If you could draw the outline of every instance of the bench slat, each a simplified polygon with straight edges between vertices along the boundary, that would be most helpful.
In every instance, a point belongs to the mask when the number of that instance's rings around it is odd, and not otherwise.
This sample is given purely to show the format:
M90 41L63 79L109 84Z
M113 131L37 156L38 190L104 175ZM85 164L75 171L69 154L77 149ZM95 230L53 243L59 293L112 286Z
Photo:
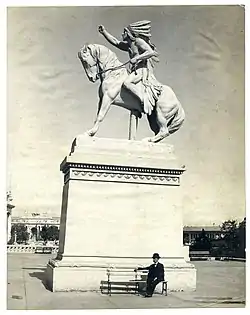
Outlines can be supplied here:
M124 285L131 286L135 286L136 283L132 282L128 282L116 281L110 281L109 284L113 285L111 286L116 285ZM108 285L108 282L107 283Z
M110 273L109 276L119 276L117 277L122 276L132 276L133 278L134 274L132 273L121 273L117 274L113 273Z
M136 288L137 287L129 287L127 288L123 286L124 287L112 287L112 289L110 290L115 291L122 291L126 292L129 291L133 291L133 292L137 291ZM103 287L99 288L103 291L105 290L109 291L108 288L109 287Z

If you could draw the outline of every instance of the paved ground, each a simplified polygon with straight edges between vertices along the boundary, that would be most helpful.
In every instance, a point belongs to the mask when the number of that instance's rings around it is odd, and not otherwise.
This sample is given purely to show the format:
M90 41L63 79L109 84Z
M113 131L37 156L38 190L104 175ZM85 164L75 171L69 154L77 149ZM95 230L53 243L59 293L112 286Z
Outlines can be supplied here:
M245 263L232 261L228 262L212 261L194 262L197 269L197 290L191 293L185 292L170 292L168 296L154 295L153 298L146 299L140 296L123 294L109 296L96 292L60 292L52 293L45 288L43 280L46 265L51 255L27 254L8 254L8 295L7 308L10 310L45 310L68 309L130 309L173 308L234 307L241 308L245 306Z

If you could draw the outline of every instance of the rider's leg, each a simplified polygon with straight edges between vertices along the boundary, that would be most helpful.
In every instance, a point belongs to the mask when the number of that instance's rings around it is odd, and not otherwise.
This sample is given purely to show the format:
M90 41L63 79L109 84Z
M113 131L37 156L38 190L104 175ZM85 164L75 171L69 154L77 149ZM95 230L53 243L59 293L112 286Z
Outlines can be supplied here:
M145 84L148 80L149 72L147 68L142 68L142 82Z
M140 88L141 87L136 86L137 83L141 81L142 77L142 69L138 69L137 72L138 73L133 72L129 74L127 78L125 80L123 84L123 88L124 87L135 95L139 99L142 104L143 102L143 94Z

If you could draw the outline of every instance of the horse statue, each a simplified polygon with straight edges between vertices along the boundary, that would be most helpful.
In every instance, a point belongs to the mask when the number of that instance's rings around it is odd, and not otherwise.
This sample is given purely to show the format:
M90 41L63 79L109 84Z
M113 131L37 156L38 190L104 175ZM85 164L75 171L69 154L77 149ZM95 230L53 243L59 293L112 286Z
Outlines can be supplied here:
M97 114L94 125L87 133L89 136L93 136L97 133L100 124L106 115L112 104L122 107L130 111L130 116L129 139L135 139L138 122L138 118L141 118L144 111L140 101L122 86L128 74L126 67L126 63L122 64L118 59L115 53L103 45L95 44L85 44L78 53L78 56L89 80L94 83L99 79L101 83L99 89L99 102ZM155 143L160 141L178 130L184 121L185 115L184 111L174 92L169 86L163 85L163 88L151 115L146 115L151 129L156 135L142 140ZM139 83L135 86L142 89L142 83Z

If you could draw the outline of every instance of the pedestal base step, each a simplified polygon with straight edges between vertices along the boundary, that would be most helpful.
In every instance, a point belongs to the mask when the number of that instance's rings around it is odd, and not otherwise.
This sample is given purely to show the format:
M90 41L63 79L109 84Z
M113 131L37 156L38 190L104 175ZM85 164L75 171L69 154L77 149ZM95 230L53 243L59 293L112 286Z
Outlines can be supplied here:
M95 263L94 261L87 263L83 261L75 262L72 257L72 262L63 260L59 261L55 260L49 261L46 271L46 282L51 291L85 291L100 290L101 281L120 282L130 283L135 282L139 282L139 291L142 286L141 280L146 281L147 275L141 275L141 278L136 278L134 272L129 268L128 272L124 274L121 272L110 272L108 279L107 268L103 263L102 267L98 261ZM194 265L185 262L183 263L170 263L166 261L164 263L165 269L165 278L168 282L168 291L193 291L196 287L196 270ZM121 269L124 264L123 260L121 259L120 263L116 262L116 268ZM155 292L162 292L162 285L160 284L156 287Z

